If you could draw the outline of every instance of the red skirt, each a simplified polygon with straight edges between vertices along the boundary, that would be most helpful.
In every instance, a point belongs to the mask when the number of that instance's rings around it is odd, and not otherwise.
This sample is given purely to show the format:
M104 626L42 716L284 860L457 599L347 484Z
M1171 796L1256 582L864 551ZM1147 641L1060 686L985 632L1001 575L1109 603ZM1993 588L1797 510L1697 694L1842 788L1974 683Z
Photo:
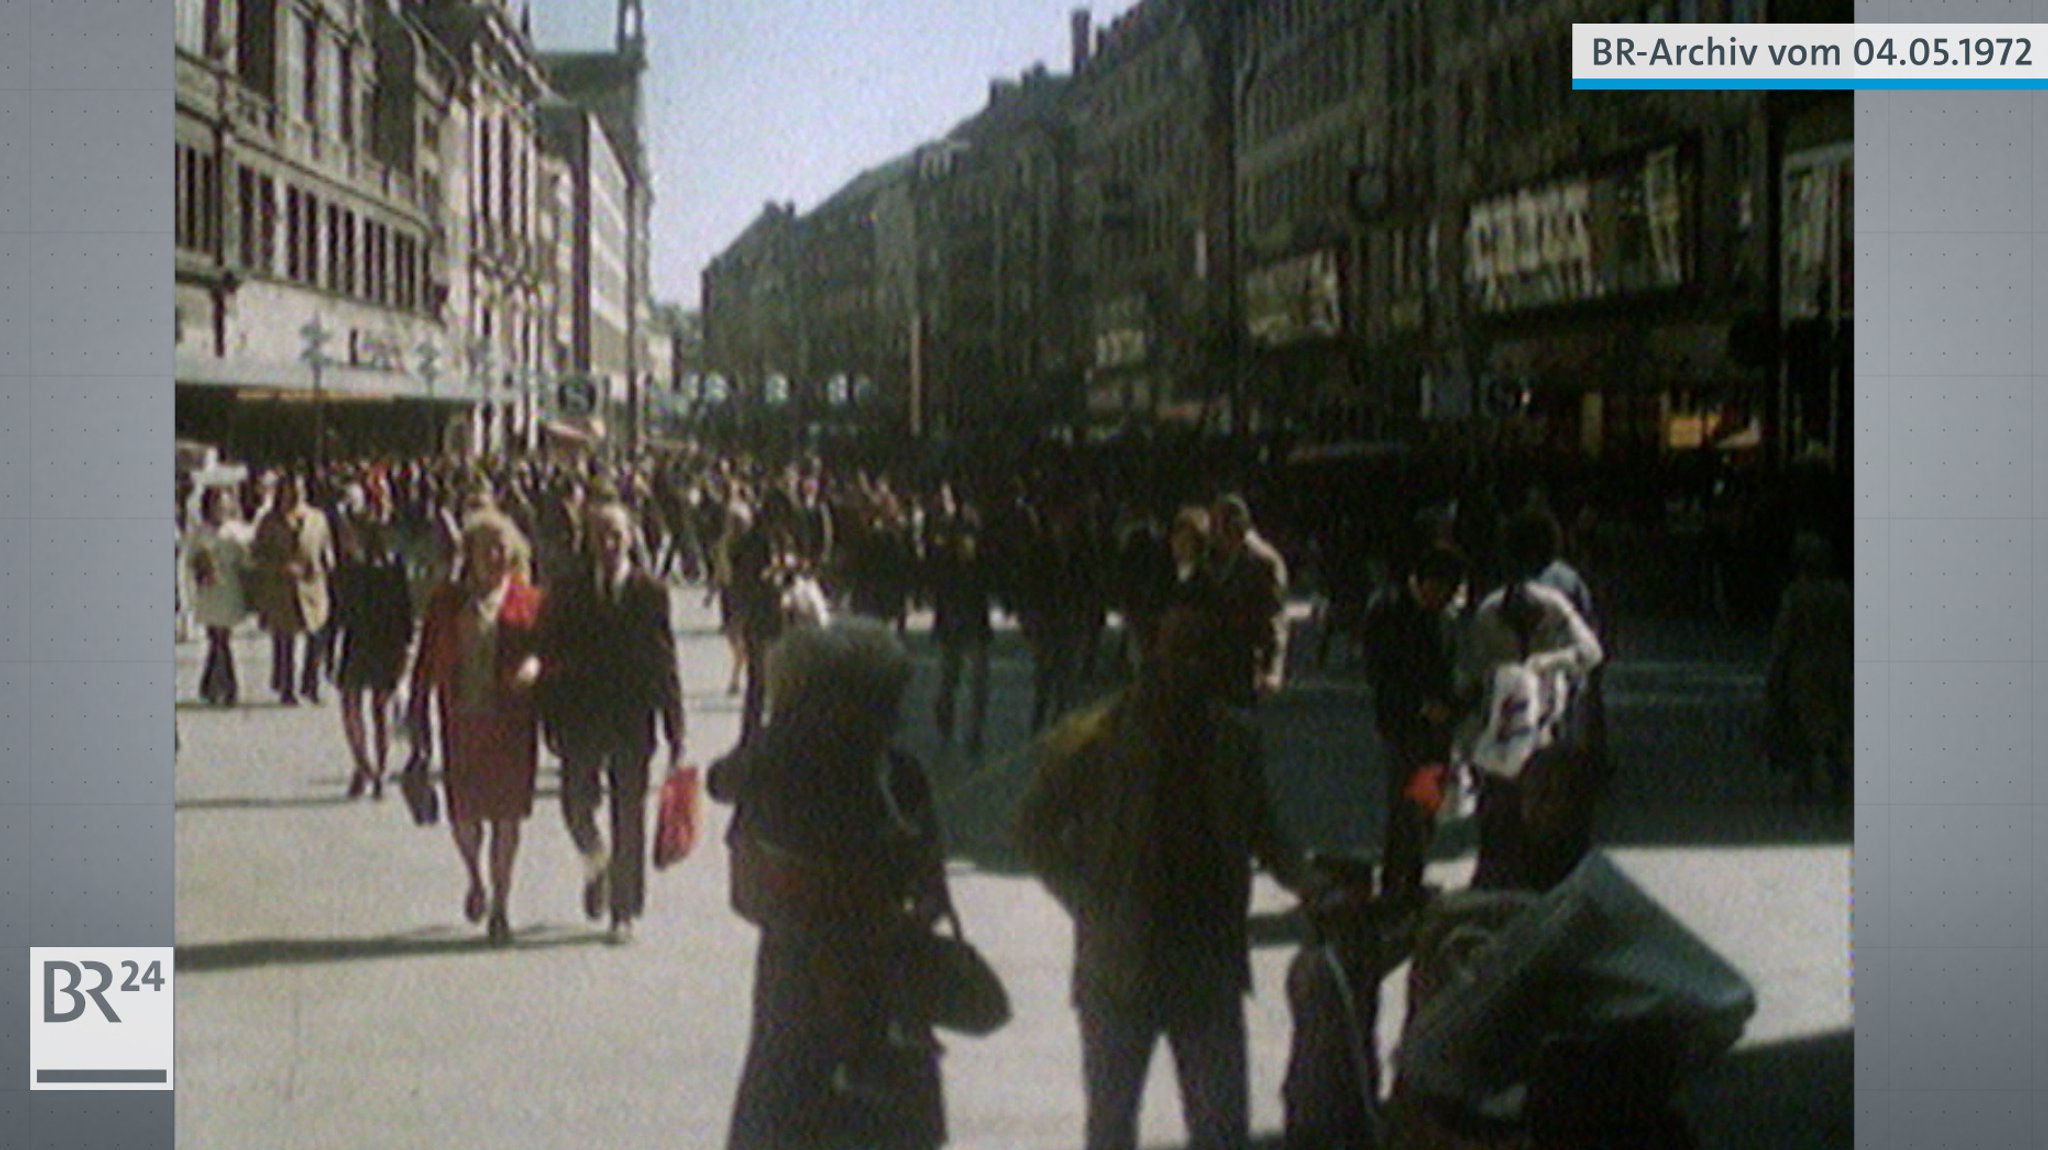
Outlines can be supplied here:
M450 822L522 820L531 814L536 786L538 755L537 721L532 706L513 706L485 711L464 712L453 708L444 708L445 791Z

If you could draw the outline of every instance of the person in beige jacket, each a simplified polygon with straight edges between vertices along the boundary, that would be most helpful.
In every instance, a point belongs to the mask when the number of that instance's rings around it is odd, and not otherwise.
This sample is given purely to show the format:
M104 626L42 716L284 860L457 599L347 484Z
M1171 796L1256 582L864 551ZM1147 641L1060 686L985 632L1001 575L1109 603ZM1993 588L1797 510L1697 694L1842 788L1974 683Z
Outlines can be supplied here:
M255 605L263 629L273 638L272 687L283 705L296 705L300 696L317 703L320 674L319 647L312 637L324 627L331 611L330 580L336 560L332 531L325 514L305 503L303 483L296 475L279 479L272 506L258 522L251 548ZM303 669L296 683L294 677L294 654L298 636L306 636Z

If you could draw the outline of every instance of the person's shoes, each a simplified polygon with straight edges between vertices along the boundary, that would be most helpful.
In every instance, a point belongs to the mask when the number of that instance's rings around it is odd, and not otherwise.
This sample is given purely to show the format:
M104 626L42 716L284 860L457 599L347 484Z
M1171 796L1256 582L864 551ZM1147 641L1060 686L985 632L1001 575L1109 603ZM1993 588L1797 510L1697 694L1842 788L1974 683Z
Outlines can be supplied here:
M285 707L298 707L299 701L295 694L290 692L286 692L279 695L279 705Z
M632 941L633 923L632 917L616 913L612 915L606 940L609 945L623 945Z
M347 797L351 799L359 798L366 792L369 782L369 775L359 768L351 778L347 788Z
M483 921L488 910L486 894L481 885L470 887L465 900L464 914L467 921L473 924Z
M382 800L384 791L384 772L379 772L370 778L370 792L373 800Z
M585 878L583 893L583 907L587 920L594 922L602 919L609 901L609 856L601 851L594 851L583 855Z
M506 911L501 907L491 912L487 929L487 937L490 944L495 947L506 947L512 943L512 933Z

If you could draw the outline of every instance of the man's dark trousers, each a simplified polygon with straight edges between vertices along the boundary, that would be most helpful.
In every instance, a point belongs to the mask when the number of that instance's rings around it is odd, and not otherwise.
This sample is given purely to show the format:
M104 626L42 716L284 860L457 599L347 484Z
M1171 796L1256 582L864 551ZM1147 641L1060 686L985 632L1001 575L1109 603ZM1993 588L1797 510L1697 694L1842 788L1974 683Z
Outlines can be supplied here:
M608 867L609 909L615 918L638 918L644 909L646 799L655 740L651 721L640 728L607 734L585 733L562 749L562 808L571 838L579 852L588 857L602 849L603 839L596 825L596 809L604 790L610 794L611 847Z
M1164 994L1147 995L1153 1003L1129 1003L1093 995L1086 996L1079 1009L1088 1113L1086 1150L1136 1150L1139 1109L1153 1050L1163 1034L1174 1057L1192 1150L1245 1150L1249 1137L1246 1031L1241 996L1220 989L1167 1001Z

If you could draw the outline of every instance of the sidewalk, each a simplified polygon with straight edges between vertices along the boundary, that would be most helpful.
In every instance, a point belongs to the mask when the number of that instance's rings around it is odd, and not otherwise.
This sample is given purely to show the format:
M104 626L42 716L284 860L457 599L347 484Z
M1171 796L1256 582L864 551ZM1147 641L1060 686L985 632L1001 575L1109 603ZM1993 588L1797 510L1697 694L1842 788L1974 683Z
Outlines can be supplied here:
M182 1145L251 1150L450 1146L706 1148L720 1146L746 1035L753 934L725 908L724 808L713 806L704 844L686 864L651 877L649 913L631 947L610 948L580 914L579 875L543 764L543 797L524 837L511 952L490 951L461 919L462 874L444 827L414 828L395 793L379 804L341 799L349 768L334 705L276 709L259 689L232 713L192 705L200 648L178 648L182 753L177 770L179 995L178 1130ZM1848 1144L1847 843L1823 814L1770 802L1760 766L1741 759L1735 735L1758 667L1685 657L1695 640L1652 641L1644 632L1639 665L1619 664L1609 682L1625 770L1615 860L1757 983L1761 1008L1742 1049L1694 1092L1708 1148L1821 1148ZM967 929L1007 980L1017 1019L992 1039L953 1041L945 1065L955 1146L991 1150L1073 1150L1081 1138L1078 1039L1066 999L1072 930L1059 910L1028 877L962 861L954 879ZM1272 755L1283 814L1316 846L1360 846L1378 837L1367 700L1347 674L1305 674L1275 709ZM714 758L737 733L737 701L724 694L725 651L697 594L676 597L693 760ZM1277 1136L1289 1033L1283 976L1294 946L1282 941L1257 948L1248 1022L1255 1131ZM977 768L936 754L925 721L928 664L913 689L910 744L929 759L942 793L980 777L978 819L993 823L1022 769ZM1012 648L997 659L995 749L1016 738L1029 667ZM1146 1094L1145 1145L1179 1144L1178 1097L1162 1052ZM1385 984L1383 1045L1401 1018L1402 973ZM244 687L267 679L267 650L242 642ZM1262 879L1254 912L1279 918L1291 902ZM1469 855L1436 864L1431 879L1455 888L1470 869Z

